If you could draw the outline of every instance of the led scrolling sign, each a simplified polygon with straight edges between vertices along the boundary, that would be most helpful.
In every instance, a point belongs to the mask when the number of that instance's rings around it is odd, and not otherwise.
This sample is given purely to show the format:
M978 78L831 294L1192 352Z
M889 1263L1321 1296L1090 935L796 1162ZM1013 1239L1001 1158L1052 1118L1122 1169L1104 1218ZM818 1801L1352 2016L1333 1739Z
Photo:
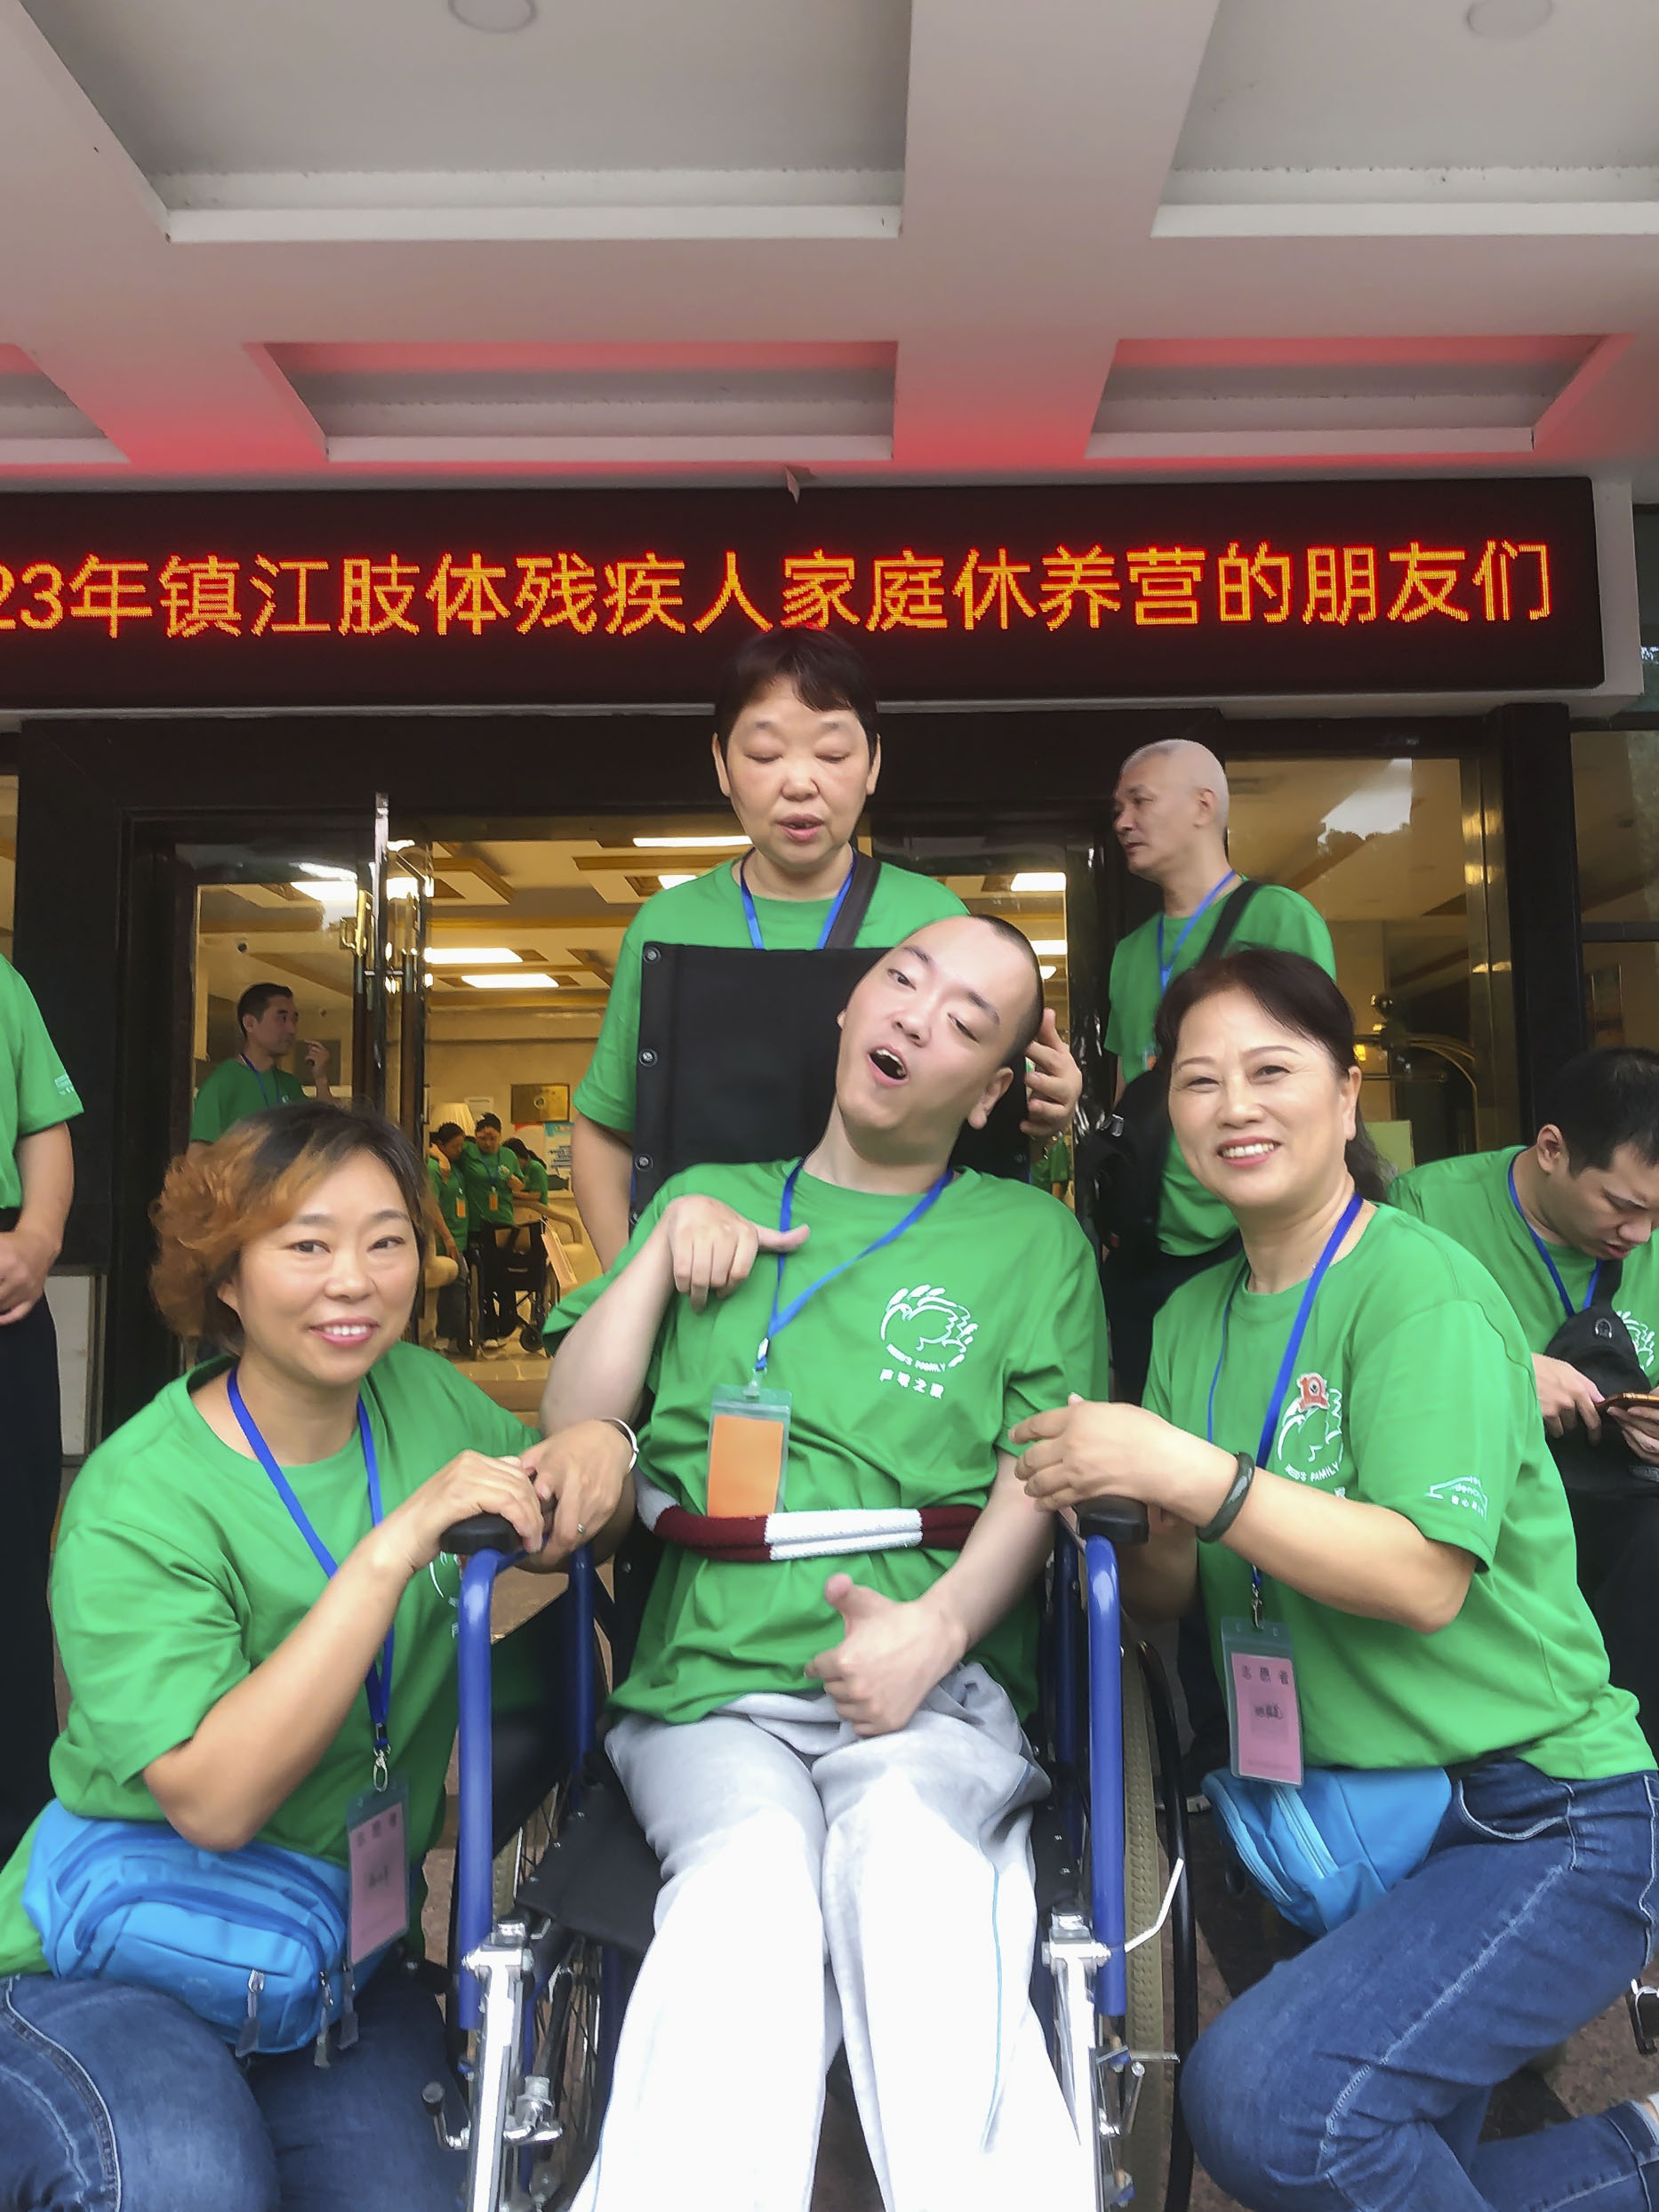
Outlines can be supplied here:
M775 629L826 629L860 644L889 696L1091 698L1588 689L1602 676L1593 506L1581 479L924 491L808 489L797 507L780 493L478 493L21 497L0 506L0 707L658 702L705 697L720 661L745 637Z

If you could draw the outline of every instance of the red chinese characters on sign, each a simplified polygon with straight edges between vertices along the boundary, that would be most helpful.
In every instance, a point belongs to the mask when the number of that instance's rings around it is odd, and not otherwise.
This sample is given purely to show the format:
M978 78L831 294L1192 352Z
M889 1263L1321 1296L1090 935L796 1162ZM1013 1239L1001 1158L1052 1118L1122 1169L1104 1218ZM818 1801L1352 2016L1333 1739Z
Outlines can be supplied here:
M154 636L204 651L257 640L262 652L285 637L479 638L486 635L629 639L645 633L741 635L780 628L958 634L1224 628L1232 632L1283 626L1496 625L1549 622L1557 611L1548 540L1490 536L1480 545L1428 541L1283 544L1243 533L1213 543L911 546L865 558L821 544L765 563L733 547L694 562L653 547L606 559L604 547L518 551L453 549L419 561L394 549L331 556L181 547L154 561L87 552L76 567L28 557L23 546L0 565L0 637L12 648L68 621L94 624L116 643L143 622Z

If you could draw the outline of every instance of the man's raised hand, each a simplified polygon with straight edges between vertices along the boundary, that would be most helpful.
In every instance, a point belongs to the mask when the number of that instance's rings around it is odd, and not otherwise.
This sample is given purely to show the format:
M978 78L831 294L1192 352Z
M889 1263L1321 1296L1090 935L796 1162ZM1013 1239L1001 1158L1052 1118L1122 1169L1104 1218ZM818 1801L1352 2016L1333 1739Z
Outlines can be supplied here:
M929 1694L965 1656L961 1634L928 1597L903 1604L854 1582L846 1574L835 1574L826 1583L824 1597L841 1616L845 1629L841 1643L819 1654L806 1665L805 1673L821 1683L834 1703L838 1715L863 1737L902 1729Z
M1027 1134L1052 1139L1064 1134L1070 1126L1082 1088L1081 1070L1072 1054L1060 1037L1054 1010L1046 1007L1039 1030L1028 1047L1026 1056L1030 1065L1024 1078L1027 1115L1021 1126Z
M718 1200L696 1193L675 1198L664 1210L660 1225L665 1236L675 1290L688 1296L694 1310L703 1310L710 1294L727 1296L748 1278L759 1253L794 1252L810 1233L805 1223L785 1232L756 1224Z

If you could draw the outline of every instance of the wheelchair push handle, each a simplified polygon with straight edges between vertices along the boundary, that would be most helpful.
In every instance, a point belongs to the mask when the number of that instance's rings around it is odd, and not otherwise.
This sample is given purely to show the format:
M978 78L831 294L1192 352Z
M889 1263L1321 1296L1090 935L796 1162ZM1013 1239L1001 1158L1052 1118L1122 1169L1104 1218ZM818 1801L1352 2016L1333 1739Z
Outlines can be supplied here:
M1120 1498L1101 1498L1075 1509L1078 1528L1080 1538L1102 1537L1120 1547L1145 1544L1149 1540L1149 1520L1146 1507L1137 1501Z
M523 1549L523 1539L507 1518L492 1512L478 1512L453 1524L444 1533L439 1549L463 1560L486 1550L507 1554L516 1554Z

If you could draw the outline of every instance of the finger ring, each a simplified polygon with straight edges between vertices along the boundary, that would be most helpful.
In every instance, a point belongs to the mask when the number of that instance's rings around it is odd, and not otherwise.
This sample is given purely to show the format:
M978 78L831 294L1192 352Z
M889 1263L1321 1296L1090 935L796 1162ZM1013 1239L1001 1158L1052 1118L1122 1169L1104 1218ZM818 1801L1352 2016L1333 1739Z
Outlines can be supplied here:
M580 1536L583 1535L587 1533L586 1528L586 1525L579 1523L576 1528L576 1534Z

